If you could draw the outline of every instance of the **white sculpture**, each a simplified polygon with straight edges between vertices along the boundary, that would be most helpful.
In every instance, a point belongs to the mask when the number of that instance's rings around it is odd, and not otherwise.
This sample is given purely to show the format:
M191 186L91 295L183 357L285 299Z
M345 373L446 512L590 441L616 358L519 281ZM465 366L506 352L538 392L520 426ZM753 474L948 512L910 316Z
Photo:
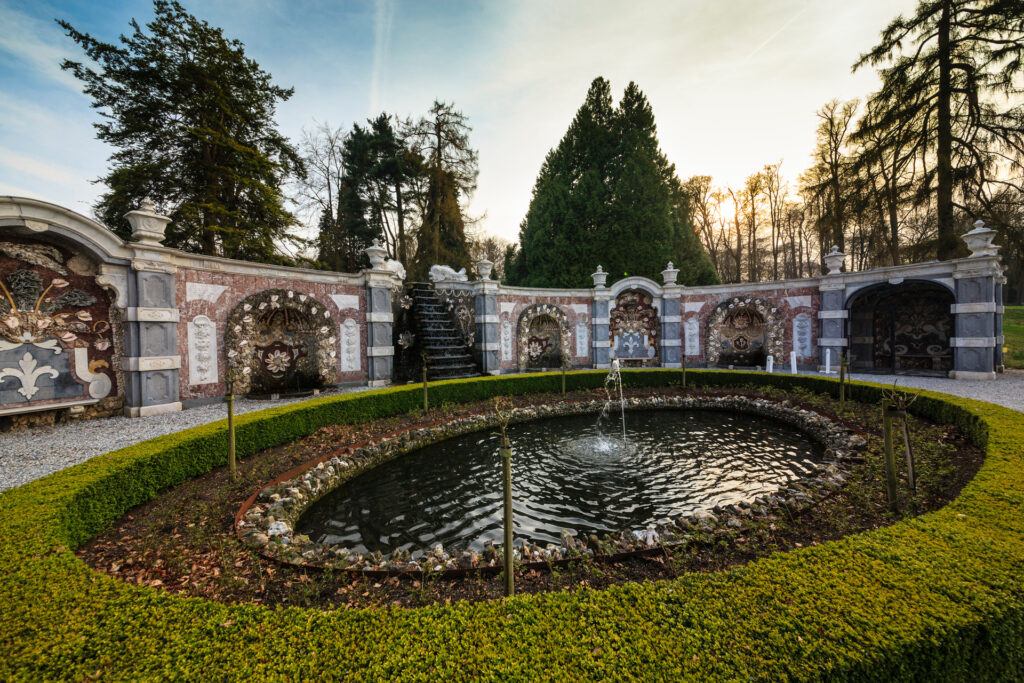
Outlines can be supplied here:
M445 281L468 281L465 267L458 271L446 265L432 265L429 271L429 276L432 282Z
M406 270L400 261L393 259L388 259L382 264L381 268L390 271L400 280L405 280L406 276Z

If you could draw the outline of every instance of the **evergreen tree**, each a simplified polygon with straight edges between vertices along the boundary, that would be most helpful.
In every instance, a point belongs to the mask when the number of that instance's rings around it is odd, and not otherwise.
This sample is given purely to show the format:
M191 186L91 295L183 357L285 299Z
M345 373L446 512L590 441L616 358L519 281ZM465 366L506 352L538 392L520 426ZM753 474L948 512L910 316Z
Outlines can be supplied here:
M641 275L657 280L670 260L680 269L680 283L705 284L719 282L713 266L692 226L688 199L674 168L659 149L653 112L644 95L634 83L629 84L618 107L613 109L609 83L602 78L596 78L561 143L548 154L535 185L530 208L520 228L520 247L507 267L508 282L521 285L575 287L591 285L590 274L598 263L616 279L629 275Z
M867 64L889 64L881 73L884 85L872 98L873 119L862 135L870 134L871 128L887 129L912 123L919 137L916 143L928 156L929 168L923 176L923 187L934 188L938 228L936 252L939 259L953 258L960 249L954 223L956 205L965 208L972 194L985 204L990 191L1007 186L1007 180L993 177L1004 162L1019 163L1024 154L1024 108L1019 104L1020 78L1024 71L1024 2L1018 0L921 0L911 17L898 16L883 32L881 42L855 64L855 70Z
M423 118L408 132L408 140L414 152L422 156L427 186L423 194L422 223L416 234L417 250L408 269L410 280L426 280L431 265L444 264L458 270L464 267L469 271L472 267L470 245L465 233L466 221L460 200L475 191L478 172L478 153L469 145L468 135L471 129L465 116L452 105L435 101L427 118Z
M303 165L295 150L277 129L273 119L276 103L290 98L294 90L273 86L270 75L245 55L242 43L225 38L221 30L191 15L176 1L154 0L155 18L144 30L132 19L132 35L120 37L120 45L105 43L63 21L57 22L100 69L66 59L61 66L84 83L84 90L105 120L96 125L98 138L115 146L109 173L101 179L109 188L96 207L97 216L124 238L131 234L123 215L148 195L172 218L165 244L189 251L262 261L281 261L274 241L292 239L287 231L297 220L284 206L281 184L289 174L302 174Z

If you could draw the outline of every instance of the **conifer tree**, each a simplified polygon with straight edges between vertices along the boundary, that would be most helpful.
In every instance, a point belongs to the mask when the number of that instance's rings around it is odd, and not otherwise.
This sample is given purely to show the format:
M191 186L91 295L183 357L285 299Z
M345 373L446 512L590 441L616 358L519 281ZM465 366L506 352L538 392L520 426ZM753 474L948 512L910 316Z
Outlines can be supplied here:
M659 149L653 113L644 95L634 83L629 84L618 107L613 109L609 82L596 78L561 143L548 154L535 185L530 208L520 228L520 246L507 266L509 283L521 285L575 287L591 285L590 274L598 263L616 279L629 275L641 275L657 280L670 260L680 269L680 283L697 284L718 282L717 274L692 227L687 198L673 167Z
M1010 186L1021 192L1020 183L999 177L997 168L1007 162L1018 165L1024 156L1024 108L1019 103L1024 62L1024 3L1019 0L921 0L911 16L899 16L883 31L881 41L854 65L856 69L868 64L889 66L881 70L882 88L872 96L873 121L861 133L869 136L872 128L887 129L911 123L920 137L915 143L927 156L928 171L922 176L925 189L934 189L938 228L936 251L938 259L952 258L960 248L954 223L955 208L965 209L972 194L984 203L991 191Z
M61 66L81 81L105 121L96 124L98 138L114 146L110 171L101 179L109 188L96 207L97 216L124 238L131 234L123 215L147 195L172 219L164 244L189 251L262 261L282 261L274 242L291 239L288 230L297 220L285 207L281 186L286 176L303 173L303 164L295 149L278 131L273 118L277 103L289 99L294 91L273 85L269 74L246 56L241 42L225 38L221 30L191 15L176 1L154 0L155 18L144 29L132 19L132 34L120 37L120 45L105 43L63 21L57 22L99 68L66 59Z

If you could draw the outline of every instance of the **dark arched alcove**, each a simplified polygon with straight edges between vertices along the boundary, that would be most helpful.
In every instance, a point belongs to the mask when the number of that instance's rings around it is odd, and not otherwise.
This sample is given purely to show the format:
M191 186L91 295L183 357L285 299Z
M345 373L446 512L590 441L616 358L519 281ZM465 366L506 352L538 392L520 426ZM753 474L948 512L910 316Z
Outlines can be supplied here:
M850 352L853 370L904 373L945 375L953 366L951 338L954 334L954 321L951 306L954 302L953 294L945 287L934 282L916 280L893 284L884 284L869 288L855 294L849 303Z

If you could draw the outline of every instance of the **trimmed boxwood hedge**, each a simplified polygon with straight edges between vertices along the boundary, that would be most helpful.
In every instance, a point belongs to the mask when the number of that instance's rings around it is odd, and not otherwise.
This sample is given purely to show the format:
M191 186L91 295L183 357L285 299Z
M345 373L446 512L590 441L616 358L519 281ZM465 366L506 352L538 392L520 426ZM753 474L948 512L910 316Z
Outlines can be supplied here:
M71 550L164 489L224 464L226 438L224 422L199 427L112 452L0 495L0 680L29 680L104 678L250 679L255 678L461 679L475 677L512 679L643 678L699 680L1021 680L1024 671L1024 415L999 406L927 392L911 408L922 417L958 425L987 455L977 477L945 508L880 530L769 557L725 572L595 590L541 594L488 603L461 603L412 609L362 609L327 611L220 604L129 585L90 570ZM418 409L420 388L411 386L323 398L239 417L237 446L242 456L300 438L327 424L368 420ZM432 405L561 389L559 373L438 382L430 387ZM838 393L834 379L690 370L689 386L778 386ZM628 386L678 384L679 371L645 370L624 373ZM569 374L569 388L599 387L604 372ZM855 382L850 389L855 400L878 401L881 386Z

